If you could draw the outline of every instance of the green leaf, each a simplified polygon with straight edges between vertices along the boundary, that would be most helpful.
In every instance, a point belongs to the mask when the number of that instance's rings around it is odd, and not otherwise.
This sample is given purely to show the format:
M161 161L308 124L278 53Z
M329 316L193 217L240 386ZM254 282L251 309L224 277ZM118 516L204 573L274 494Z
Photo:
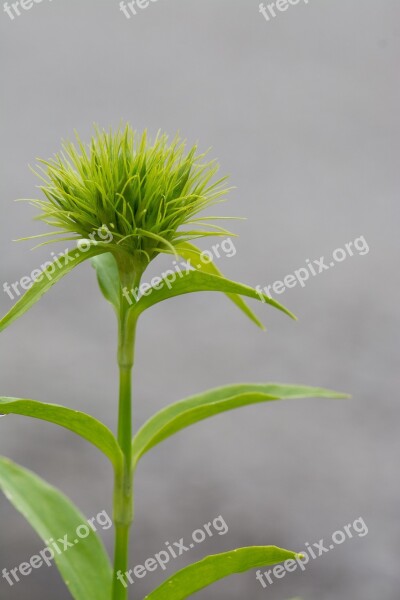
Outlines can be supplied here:
M31 287L16 303L11 309L0 321L0 332L25 313L57 282L74 268L84 261L106 251L101 243L84 251L77 248L65 256L59 256L47 267L42 272L43 279L35 281Z
M62 539L74 544L60 554L53 548L54 560L71 594L75 600L109 600L111 596L112 574L110 562L101 540L88 525L90 531L88 537L78 540L77 527L87 522L85 518L64 495L34 474L13 463L7 459L0 457L0 488L18 511L25 517L47 546L51 547L49 540L53 539L63 551L64 547Z
M213 262L203 262L201 259L201 250L194 245L188 242L180 243L176 248L176 252L183 258L188 261L190 260L192 265L198 270L209 274L223 277L223 275ZM262 323L245 302L238 294L226 293L228 298L261 329L265 329Z
M112 304L118 313L120 306L120 278L117 263L112 253L105 253L91 259L91 262L96 271L99 286L106 300Z
M170 298L194 292L209 291L243 295L264 302L280 310L294 319L297 319L290 311L276 301L264 294L259 293L249 286L226 279L223 277L195 270L189 272L181 277L177 275L177 279L174 282L165 277L160 284L160 290L153 287L148 290L131 309L130 314L135 319L147 309L156 304Z
M209 417L237 408L252 404L287 399L314 397L327 398L347 398L347 395L321 388L295 385L285 385L273 383L265 384L238 384L216 388L180 401L169 406L156 414L146 422L133 439L133 464L136 465L140 457L156 445L183 429Z
M94 445L108 457L117 470L121 470L123 463L123 455L118 443L113 434L104 424L92 417L84 413L58 405L44 403L28 399L23 399L0 397L0 414L10 414L21 415L38 419L59 425L75 433Z
M175 600L183 600L219 580L233 574L240 573L259 567L264 567L282 562L288 559L296 559L298 554L273 546L262 546L237 549L232 551L207 557L201 561L185 568L174 575L146 597L145 600L164 600L168 598Z

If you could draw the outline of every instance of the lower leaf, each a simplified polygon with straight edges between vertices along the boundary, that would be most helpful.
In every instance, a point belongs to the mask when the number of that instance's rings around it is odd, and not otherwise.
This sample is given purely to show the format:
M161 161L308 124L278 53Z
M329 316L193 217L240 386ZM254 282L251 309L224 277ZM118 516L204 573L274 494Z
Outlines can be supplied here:
M76 600L111 600L112 571L109 559L102 542L76 507L63 494L31 472L17 465L4 457L0 457L0 488L12 504L28 521L51 551L47 554L49 562L51 554L72 596ZM89 531L86 537L79 536L78 527L84 524ZM52 539L62 553L59 553L53 543L48 541Z
M227 411L252 404L288 399L319 397L324 398L347 398L347 395L327 389L300 385L289 385L272 383L264 384L236 384L213 389L172 404L154 415L143 425L134 438L132 448L133 463L135 467L140 458L152 448L177 432L200 421Z
M123 467L123 455L117 441L111 431L101 422L87 414L58 405L52 404L48 404L28 399L22 399L3 397L0 396L0 414L8 415L10 414L26 416L56 424L73 432L94 445L108 457L117 471L121 471Z
M164 582L161 586L147 596L144 600L164 600L168 598L175 600L182 600L218 581L230 575L247 571L254 568L267 566L279 563L289 559L295 559L300 555L274 546L256 546L237 549L232 551L207 557L201 561L183 569Z

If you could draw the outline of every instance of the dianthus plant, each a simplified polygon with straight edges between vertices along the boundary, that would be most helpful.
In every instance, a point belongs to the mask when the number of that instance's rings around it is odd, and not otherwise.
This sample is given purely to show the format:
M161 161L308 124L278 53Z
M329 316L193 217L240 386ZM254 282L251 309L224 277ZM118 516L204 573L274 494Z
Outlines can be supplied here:
M198 238L226 235L227 231L215 223L216 217L200 217L199 213L223 200L227 192L224 179L217 179L218 166L177 137L170 142L165 134L150 142L145 133L139 136L128 126L113 132L97 130L89 144L84 144L78 136L75 143L64 143L61 152L48 161L40 161L36 172L41 179L41 198L29 200L39 211L37 218L52 227L44 244L60 240L76 240L76 246L70 254L64 253L43 267L26 292L0 322L1 331L27 311L58 281L81 263L90 259L95 269L101 291L115 311L118 327L118 365L120 374L117 435L92 416L60 405L13 397L0 397L0 413L26 416L49 422L70 430L98 448L110 461L114 472L113 523L115 530L114 561L112 565L99 537L92 527L82 542L63 552L55 553L54 560L74 600L126 600L134 588L127 586L125 574L129 571L130 530L133 519L134 475L140 459L154 447L184 428L217 414L247 405L308 396L338 398L341 394L320 388L272 383L234 384L199 393L165 408L144 424L133 437L131 375L134 362L134 343L138 320L144 312L160 302L185 294L199 292L221 292L258 326L263 327L243 298L258 300L293 317L289 311L277 302L246 285L226 279L211 260L202 260L201 250L193 243ZM79 523L85 522L84 517L65 496L34 474L5 458L0 458L0 486L11 503L21 512L44 541L72 539ZM147 596L147 600L183 600L216 581L231 574L297 557L296 553L273 546L251 546L208 557L176 573ZM172 269L161 278L153 278L151 287L143 284L142 277L150 263L162 252L192 265L183 278ZM19 426L5 419L0 421L0 427Z

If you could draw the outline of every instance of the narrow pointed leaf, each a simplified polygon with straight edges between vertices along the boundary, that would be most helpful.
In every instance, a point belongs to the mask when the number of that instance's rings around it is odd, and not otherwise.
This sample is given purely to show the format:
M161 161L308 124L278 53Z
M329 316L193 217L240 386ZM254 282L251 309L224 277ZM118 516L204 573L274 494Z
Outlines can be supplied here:
M306 386L266 383L268 384L237 384L213 389L197 395L193 396L171 405L156 414L146 422L133 439L133 464L136 465L140 457L156 445L183 429L209 417L234 409L257 403L289 399L313 397L339 399L348 397L347 395L326 389Z
M112 304L117 311L119 311L120 303L120 278L117 263L112 253L104 253L91 259L91 262L96 271L99 286L106 300Z
M183 600L214 583L233 574L245 572L251 569L273 565L289 559L295 559L300 555L274 546L256 546L252 547L242 548L221 554L209 556L199 562L189 566L180 571L167 580L153 592L146 596L145 600L165 600L169 598L176 600Z
M0 397L0 414L8 414L20 415L30 417L55 424L65 428L75 433L94 445L108 457L116 469L121 469L123 461L123 455L118 443L113 434L104 424L92 417L84 413L58 405L44 403L28 399L23 399ZM3 424L0 420L0 429Z
M189 272L181 277L177 275L177 279L172 282L164 279L161 289L151 288L148 290L146 295L141 297L137 304L132 307L131 311L131 315L137 316L147 309L154 305L167 299L189 293L206 291L221 292L228 294L238 294L252 298L261 302L261 297L264 302L280 310L294 319L297 319L290 311L276 301L266 295L257 293L257 291L247 285L228 280L223 277L195 270Z
M48 266L42 273L42 279L34 282L32 286L15 304L11 309L0 321L0 332L25 313L57 282L74 268L84 261L97 255L104 252L104 247L100 245L89 248L86 252L77 248L71 251L69 255L65 256L59 257Z
M90 534L84 539L79 539L77 528L81 525L87 523L86 519L71 502L63 494L31 472L0 456L0 488L12 504L27 520L43 541L46 546L51 538L56 541L65 539L74 546L59 554L55 551L54 560L74 600L109 600L111 596L112 572L110 562L101 540L89 526ZM60 548L65 547L60 542Z
M186 260L190 260L192 265L198 270L209 274L223 277L222 273L216 266L214 262L203 262L201 259L201 250L194 245L188 242L181 242L176 248L176 252ZM237 294L227 293L227 297L260 328L264 329L263 325L256 315L253 312L240 295Z

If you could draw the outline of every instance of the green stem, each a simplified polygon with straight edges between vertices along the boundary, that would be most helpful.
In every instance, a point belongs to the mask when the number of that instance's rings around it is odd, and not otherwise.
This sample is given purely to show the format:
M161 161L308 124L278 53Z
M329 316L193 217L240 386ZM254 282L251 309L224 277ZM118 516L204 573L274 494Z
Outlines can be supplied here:
M113 581L112 600L127 600L128 592L125 574L128 570L130 529L133 519L133 488L132 465L132 371L134 360L134 348L136 328L136 321L129 318L129 305L121 293L120 301L118 359L120 376L119 397L118 440L124 456L124 466L122 471L115 474L114 506L115 548ZM128 279L121 271L122 289ZM140 281L140 276L135 276L133 283L136 287Z

